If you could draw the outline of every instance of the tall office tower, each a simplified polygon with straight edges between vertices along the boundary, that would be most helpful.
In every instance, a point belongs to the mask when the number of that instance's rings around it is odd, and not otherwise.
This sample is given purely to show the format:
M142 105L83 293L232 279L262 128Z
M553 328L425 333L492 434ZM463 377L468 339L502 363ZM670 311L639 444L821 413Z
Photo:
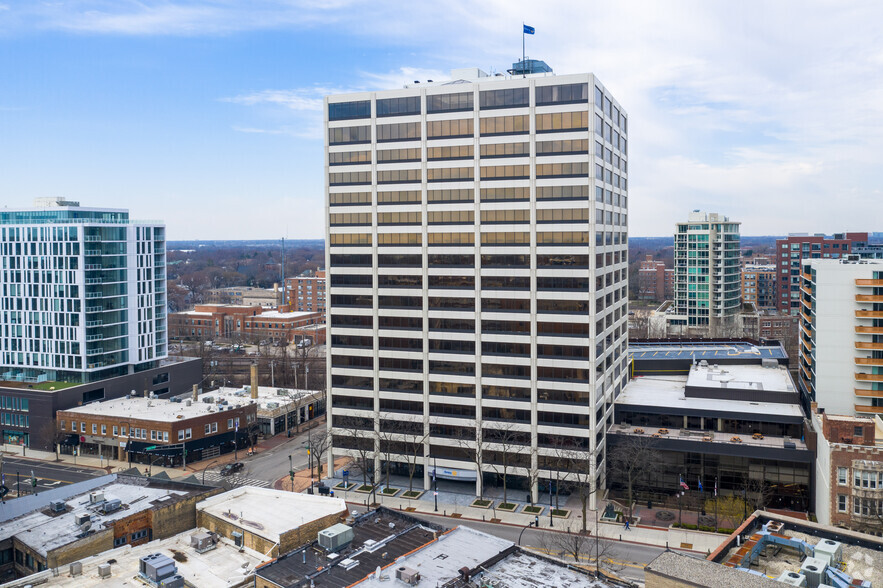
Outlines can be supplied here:
M50 381L86 383L151 369L167 356L166 322L165 229L161 224L130 221L126 210L79 207L79 203L56 198L38 198L34 209L0 210L0 241L2 245L2 336L0 340L0 366L4 371L1 380L35 383Z
M883 260L866 260L850 256L839 260L807 259L802 266L800 343L800 385L808 401L814 401L829 414L883 414Z
M869 233L838 233L829 238L822 234L791 234L787 237L776 241L777 289L777 307L779 312L797 316L801 312L800 273L806 259L837 259L848 256L857 246L867 246Z
M627 133L625 112L592 74L557 76L547 73L507 77L470 69L453 71L450 82L415 83L399 90L332 96L326 99L327 263L330 290L328 366L333 454L354 453L357 447L369 447L376 468L389 461L395 471L407 473L411 451L416 455L417 475L428 485L432 469L441 478L474 481L478 494L484 482L497 483L505 477L508 488L536 489L563 475L562 449L580 456L578 466L603 484L605 425L611 423L613 402L627 378ZM387 436L409 428L393 442Z
M677 223L674 242L675 288L675 306L669 318L669 324L689 332L714 337L732 335L736 317L740 310L741 278L739 222L731 222L728 217L715 213L707 213L696 210L689 214L687 222Z

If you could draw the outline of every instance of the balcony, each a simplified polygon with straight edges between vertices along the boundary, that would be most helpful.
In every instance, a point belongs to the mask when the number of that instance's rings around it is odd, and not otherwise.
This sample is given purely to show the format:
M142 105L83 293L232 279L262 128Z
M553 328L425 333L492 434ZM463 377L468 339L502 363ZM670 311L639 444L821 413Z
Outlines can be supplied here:
M883 327L875 327L859 326L855 326L855 333L868 334L883 334Z
M85 324L86 327L95 327L102 326L103 324L103 320L94 320L90 321L86 321Z
M883 358L855 358L855 363L858 365L881 366L883 366Z
M85 264L83 268L87 271L94 271L103 269L101 264Z
M883 279L855 279L855 285L858 286L883 287Z
M89 342L103 340L103 335L99 334L95 334L97 335L87 335L86 337L86 341Z
M883 311L875 311L861 310L857 310L855 313L856 318L883 318Z
M883 382L883 374L874 374L856 373L854 378L858 381L877 382Z
M811 289L805 286L801 286L800 289L803 293L810 297L814 296L811 290Z
M863 342L855 342L855 348L858 349L875 350L879 350L883 351L883 343Z
M883 414L883 407L879 407L860 405L854 405L855 412L859 413L872 414Z
M883 303L883 295L862 295L860 294L855 296L855 300L858 302L870 302Z
M812 375L808 368L804 365L801 362L800 366L804 376L807 380L812 380Z
M854 394L860 397L883 398L883 390L872 390L858 389L854 389Z

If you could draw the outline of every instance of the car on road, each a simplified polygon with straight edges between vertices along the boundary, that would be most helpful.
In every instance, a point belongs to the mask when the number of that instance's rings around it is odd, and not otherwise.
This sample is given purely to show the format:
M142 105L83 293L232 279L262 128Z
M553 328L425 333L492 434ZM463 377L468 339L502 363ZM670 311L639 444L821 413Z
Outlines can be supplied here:
M231 475L240 471L244 468L244 464L241 462L236 462L225 465L221 470L220 473L221 476L227 476Z

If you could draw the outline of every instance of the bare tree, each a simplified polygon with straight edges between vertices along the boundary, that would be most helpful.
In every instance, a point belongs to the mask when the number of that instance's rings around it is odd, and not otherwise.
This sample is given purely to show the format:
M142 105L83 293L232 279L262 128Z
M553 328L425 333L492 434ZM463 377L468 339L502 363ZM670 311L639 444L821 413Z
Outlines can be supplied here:
M56 461L60 461L59 450L59 444L66 439L68 434L67 431L62 431L58 429L57 422L54 418L43 423L39 429L40 433L39 434L40 438L46 440L52 445L52 449L56 454Z
M517 430L512 422L495 422L483 430L484 443L486 447L488 461L496 473L501 477L503 485L503 504L508 504L508 475L520 452L519 449L530 443L529 434Z
M428 434L424 427L422 420L398 420L382 419L380 425L380 431L378 435L380 452L382 453L385 464L386 486L389 486L390 469L395 456L405 457L409 478L409 492L413 492L413 478L416 471L417 459L422 453Z
M456 439L457 444L462 454L465 459L472 462L476 467L477 483L479 490L479 500L483 500L484 485L480 479L482 476L482 468L484 464L484 445L482 428L477 420L471 421L473 436L461 436Z
M363 485L368 486L368 475L375 451L375 445L376 439L373 426L373 419L349 416L334 416L333 433L341 438L335 440L335 446L346 450L354 460L356 467L362 472Z
M554 556L564 560L571 559L578 565L583 565L587 561L594 563L597 575L601 569L614 573L622 570L626 566L612 558L613 552L613 541L606 541L589 533L575 533L545 532L540 535L539 542L542 550Z
M582 517L582 532L587 532L587 521L588 503L591 497L597 490L597 475L593 453L585 448L581 447L572 441L563 440L561 444L556 446L556 455L559 468L566 470L564 484L572 491L578 493L581 505Z
M309 442L311 456L314 456L317 462L317 468L318 472L317 479L321 480L322 470L323 458L329 449L331 444L331 436L329 436L327 428L321 427L311 433Z
M640 435L634 435L615 445L608 453L608 458L613 468L624 474L626 480L628 504L628 518L632 520L635 486L642 477L647 477L658 467L659 461L658 452L655 448L655 442L653 438Z

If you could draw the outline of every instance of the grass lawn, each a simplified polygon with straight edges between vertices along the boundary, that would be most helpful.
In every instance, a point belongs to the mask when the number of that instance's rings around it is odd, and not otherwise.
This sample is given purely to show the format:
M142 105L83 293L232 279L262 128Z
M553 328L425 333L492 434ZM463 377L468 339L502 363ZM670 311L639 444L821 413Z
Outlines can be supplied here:
M405 491L402 496L405 498L412 499L419 498L423 493L423 491L414 491L408 490L410 491Z
M495 508L502 510L506 510L513 511L517 508L517 504L513 503L501 503Z
M401 489L391 488L387 487L382 490L382 494L389 496L395 496L400 490Z
M485 508L489 507L492 503L492 502L493 501L489 500L475 499L471 504L471 505L476 507Z
M532 506L528 505L528 506L523 507L522 512L528 514L538 514L542 512L544 508L545 507L537 506Z
M552 516L558 517L562 517L563 518L569 516L569 510L561 509L553 509L551 512Z

